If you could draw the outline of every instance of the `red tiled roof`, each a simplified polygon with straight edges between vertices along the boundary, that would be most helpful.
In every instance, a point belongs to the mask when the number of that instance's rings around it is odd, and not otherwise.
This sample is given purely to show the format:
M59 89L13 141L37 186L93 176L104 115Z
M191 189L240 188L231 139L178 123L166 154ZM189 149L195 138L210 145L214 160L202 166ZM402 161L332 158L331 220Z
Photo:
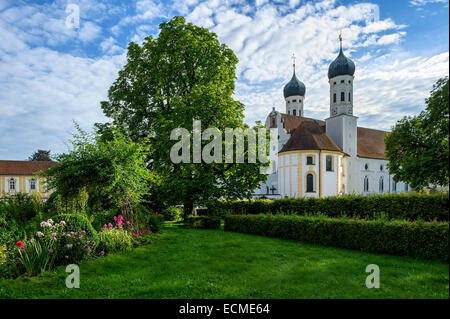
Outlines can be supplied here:
M22 161L4 160L0 160L0 174L7 175L31 175L35 173L58 165L58 162L48 161Z
M387 159L385 152L384 136L388 132L362 127L357 127L357 156L359 157L379 159ZM291 133L291 137L281 150L283 151L288 143L290 143L291 147L296 147L292 145L311 146L310 142L291 141L291 139L298 139L301 134L299 132L294 138L294 130L299 127L303 123L315 123L322 129L325 134L326 130L326 121L286 114L281 114L286 130ZM339 148L327 134L326 136ZM332 146L328 143L326 143L328 148Z
M285 152L295 150L321 150L338 151L342 151L323 129L318 122L314 121L303 121L293 132L290 138L283 147L280 152Z

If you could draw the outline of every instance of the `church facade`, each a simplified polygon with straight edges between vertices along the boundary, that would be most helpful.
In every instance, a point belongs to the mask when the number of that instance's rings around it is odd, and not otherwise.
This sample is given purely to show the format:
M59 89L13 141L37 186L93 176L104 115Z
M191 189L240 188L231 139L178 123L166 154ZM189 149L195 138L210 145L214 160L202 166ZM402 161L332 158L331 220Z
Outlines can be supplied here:
M271 166L268 178L255 193L255 197L276 198L318 197L337 196L349 194L375 194L407 192L411 188L403 182L395 182L387 167L388 160L385 154L384 131L356 126L358 118L353 115L353 85L355 69L355 63L345 56L342 49L342 41L341 37L339 56L330 64L328 72L330 116L324 120L320 120L304 117L304 106L306 87L295 75L295 62L292 79L284 86L285 114L273 109L266 118L265 127L270 130L273 137L270 146L270 154Z

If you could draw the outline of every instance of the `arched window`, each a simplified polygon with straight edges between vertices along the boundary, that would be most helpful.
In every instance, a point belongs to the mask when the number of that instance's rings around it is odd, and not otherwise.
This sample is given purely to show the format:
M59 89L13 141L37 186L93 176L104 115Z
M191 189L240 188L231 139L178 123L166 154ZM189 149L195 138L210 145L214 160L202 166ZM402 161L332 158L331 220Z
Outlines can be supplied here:
M365 170L368 170L368 164L366 162L365 166Z
M345 93L343 92L341 92L341 101L345 101Z
M333 103L336 103L336 93L334 93L333 96Z
M383 171L383 165L380 165L380 171Z
M379 182L379 192L382 193L384 192L384 181L383 177L380 177Z
M9 190L15 190L16 188L16 182L14 178L10 178L9 181Z
M306 175L306 192L314 192L314 175L310 173Z
M294 108L293 113L294 117L296 114L296 110Z
M348 96L348 100L350 103L351 99L351 94L349 91Z
M368 192L369 190L369 180L368 176L365 176L364 179L364 192Z
M326 158L326 171L333 171L333 160L331 155L327 155Z

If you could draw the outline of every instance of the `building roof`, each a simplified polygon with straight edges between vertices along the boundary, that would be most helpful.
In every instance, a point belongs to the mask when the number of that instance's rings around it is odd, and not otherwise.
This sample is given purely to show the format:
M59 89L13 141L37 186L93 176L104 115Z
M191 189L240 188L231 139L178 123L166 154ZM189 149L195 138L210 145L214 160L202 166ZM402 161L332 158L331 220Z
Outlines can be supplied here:
M304 96L306 91L306 88L303 82L302 82L296 77L295 70L294 71L293 75L291 79L285 86L283 90L284 96L286 98L292 96Z
M384 135L388 132L362 127L357 127L357 157L380 159L387 159L385 152ZM321 128L324 133L326 133L326 121L286 114L281 114L286 131L291 132L291 136L280 152L285 150L286 145L290 142L290 147L294 147L294 145L298 145L300 142L290 141L293 139L300 139L300 133L294 134L296 129L299 128L302 123L316 123ZM340 152L342 151L327 134L326 136L337 146ZM328 144L328 148L320 148L323 150L332 150ZM307 142L304 142L303 147L307 145ZM316 148L308 148L311 149L318 149ZM303 149L307 148L300 148Z
M385 148L384 137L387 132L379 130L372 129L360 127L357 127L357 154L359 157L381 159L387 159L385 152Z
M353 75L355 71L355 66L354 62L345 56L343 52L341 46L339 54L335 60L330 64L328 71L328 78L330 79L340 75Z
M320 125L317 121L303 121L293 132L290 138L283 147L280 152L284 152L296 150L323 150L336 151L343 152L336 144L328 135Z
M58 165L58 162L48 161L24 161L4 160L0 160L0 175L31 175L35 173Z

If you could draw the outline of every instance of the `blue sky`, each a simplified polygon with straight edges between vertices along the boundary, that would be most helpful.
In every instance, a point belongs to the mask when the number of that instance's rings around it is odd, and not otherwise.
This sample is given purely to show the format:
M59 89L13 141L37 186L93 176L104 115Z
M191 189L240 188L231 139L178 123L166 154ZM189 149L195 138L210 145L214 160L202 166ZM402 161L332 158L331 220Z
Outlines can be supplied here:
M396 121L404 116L418 114L424 107L424 101L436 79L448 75L449 59L449 34L448 0L345 1L331 0L306 1L300 0L281 1L207 0L167 1L147 0L125 1L113 0L103 1L87 0L37 1L0 0L0 159L24 160L38 149L49 149L54 153L65 152L75 120L88 131L95 122L107 121L100 108L100 102L106 98L107 91L125 61L126 47L130 41L141 42L148 35L157 36L159 23L176 15L183 15L191 22L208 28L218 34L220 40L233 49L239 59L235 97L246 105L245 114L247 123L265 119L274 104L279 111L285 112L282 88L292 75L291 53L296 53L297 75L306 84L305 116L323 119L329 115L329 100L327 70L329 63L336 57L339 43L338 34L342 32L345 52L356 64L354 87L354 111L360 126L389 130ZM80 12L80 24L78 28L66 27L67 6L76 3Z

